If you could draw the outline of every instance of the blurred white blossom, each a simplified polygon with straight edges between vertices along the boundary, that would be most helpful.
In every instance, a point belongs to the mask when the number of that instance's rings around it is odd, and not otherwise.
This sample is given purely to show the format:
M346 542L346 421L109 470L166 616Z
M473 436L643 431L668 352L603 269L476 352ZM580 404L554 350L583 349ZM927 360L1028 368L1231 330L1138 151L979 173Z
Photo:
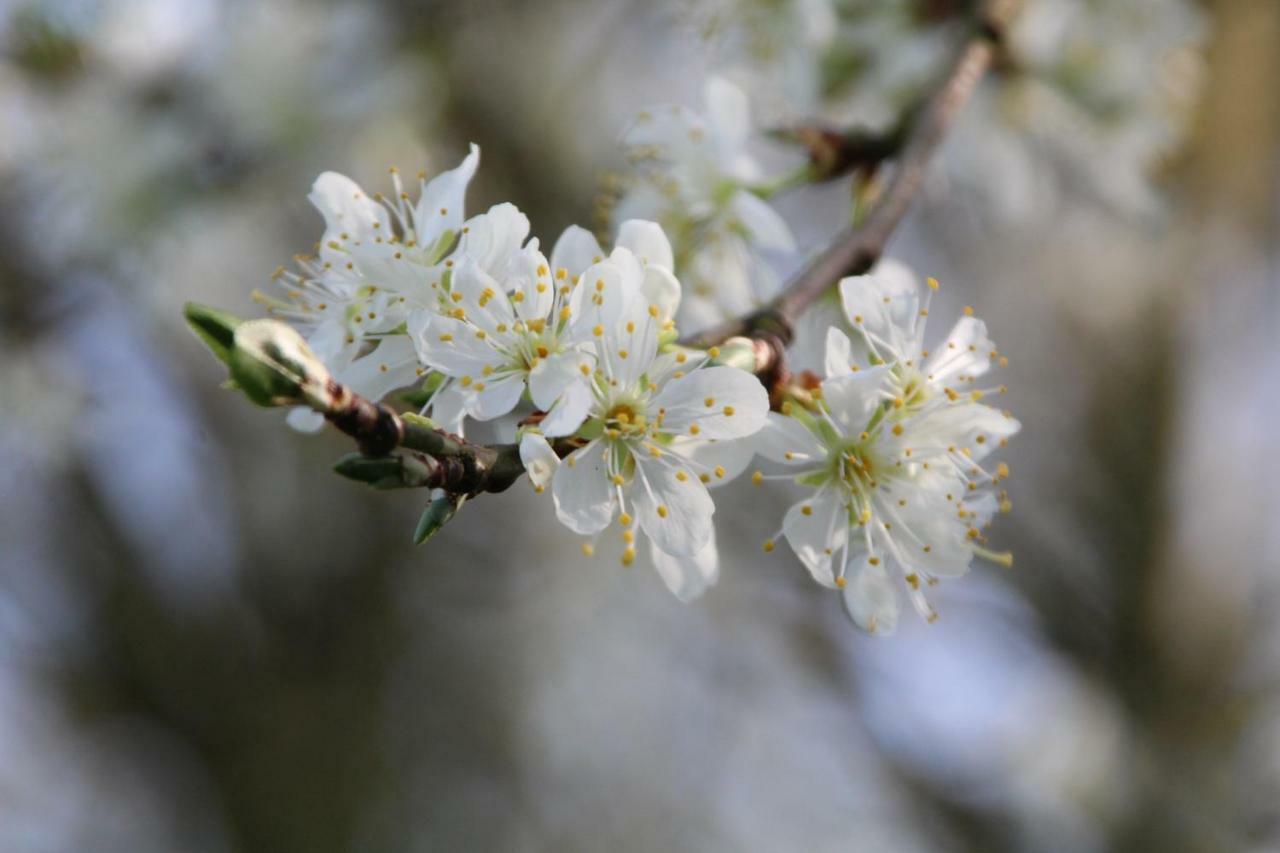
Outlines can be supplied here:
M795 244L790 228L762 196L770 190L771 180L748 148L754 132L747 95L727 79L712 76L705 85L705 116L678 105L659 106L640 113L623 138L635 168L632 183L615 210L617 220L636 218L657 220L671 239L675 250L674 269L688 289L679 320L685 331L696 331L728 318L746 313L776 294L780 281L766 254L794 252Z

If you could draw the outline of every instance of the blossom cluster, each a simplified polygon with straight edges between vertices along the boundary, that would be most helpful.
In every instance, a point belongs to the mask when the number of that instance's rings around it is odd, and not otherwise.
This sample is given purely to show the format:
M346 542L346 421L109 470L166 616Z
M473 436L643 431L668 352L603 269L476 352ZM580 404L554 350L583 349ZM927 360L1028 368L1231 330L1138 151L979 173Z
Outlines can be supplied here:
M341 382L371 399L422 381L433 391L425 410L450 431L462 432L466 418L488 422L510 415L525 401L537 416L521 428L520 451L531 481L540 492L550 485L558 517L571 531L594 539L616 519L624 541L623 564L635 561L638 532L649 539L653 564L671 589L684 600L699 594L719 573L707 484L727 477L711 446L752 436L765 424L769 396L753 374L715 362L716 352L678 348L674 318L682 297L670 244L658 224L637 219L623 223L613 249L606 253L592 233L573 225L559 237L547 258L520 210L505 202L468 219L464 214L465 191L479 163L475 147L461 165L421 184L416 202L393 171L394 196L369 195L347 177L327 172L316 181L310 197L327 224L316 256L297 258L297 270L277 270L288 299L267 299L270 312L303 328L313 349ZM298 427L318 426L314 412L299 409L290 418ZM549 440L567 440L573 449L562 462Z
M760 455L788 469L783 476L812 490L788 510L778 533L763 544L768 552L782 535L818 584L842 590L846 609L856 624L870 632L890 633L897 624L898 606L893 577L898 576L916 610L931 622L935 616L924 595L923 587L967 572L974 555L1008 566L1013 557L987 549L983 531L997 511L1010 509L1009 497L997 488L1010 471L1005 463L984 467L983 461L1020 429L1012 415L981 402L1004 387L978 387L978 380L1003 359L989 338L984 324L967 309L940 345L926 349L925 330L935 279L922 286L905 266L886 261L871 275L844 279L840 285L841 305L854 337L833 325L827 332L824 378L807 391L798 391L770 419L757 444ZM767 477L759 470L752 477L758 484Z
M1080 197L1124 214L1149 214L1159 209L1151 177L1186 137L1203 70L1200 54L1207 30L1202 10L1188 0L1136 0L1124 3L1095 3L1084 0L1026 0L1005 36L1001 72L986 85L942 160L943 174L983 212L1003 222L1045 221L1063 201ZM751 93L764 121L772 127L817 120L855 129L888 130L943 70L956 40L969 32L973 3L924 3L917 0L700 0L687 11L716 71Z
M753 373L720 361L720 352L680 346L675 322L683 299L676 258L663 227L650 220L623 221L610 251L584 228L569 226L545 255L524 214L507 202L468 218L465 194L480 161L475 146L460 165L419 184L416 200L393 169L391 196L371 195L345 176L327 172L316 179L310 198L326 222L316 255L296 258L296 269L276 271L286 298L262 297L271 313L296 325L338 381L373 399L412 385L431 394L422 410L451 432L463 432L468 420L497 422L517 432L521 460L536 493L551 492L557 518L593 553L597 539L616 524L624 566L634 562L643 536L656 572L681 600L691 600L717 579L719 570L710 487L730 482L758 455L794 470L771 476L794 481L809 494L787 512L780 532L819 584L843 590L849 615L867 631L889 632L898 614L889 571L895 567L920 612L930 615L919 586L965 571L974 555L1005 560L985 547L981 531L1005 498L993 491L1008 469L984 470L981 460L1018 428L1015 420L977 401L990 390L972 386L997 356L981 322L966 315L933 355L922 347L931 289L920 291L909 270L887 261L873 275L846 279L839 286L852 337L834 326L827 331L825 379L776 388L773 412L769 392ZM299 408L289 418L299 429L314 427L315 413ZM753 204L729 198L751 220Z

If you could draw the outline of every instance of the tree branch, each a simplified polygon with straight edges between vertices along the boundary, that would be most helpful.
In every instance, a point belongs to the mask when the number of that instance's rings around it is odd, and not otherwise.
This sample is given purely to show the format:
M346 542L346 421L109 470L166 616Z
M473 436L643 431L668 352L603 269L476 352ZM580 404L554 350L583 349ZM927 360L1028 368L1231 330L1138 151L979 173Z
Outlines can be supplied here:
M1018 8L1019 0L995 0L986 4L973 34L964 44L950 70L902 137L902 150L888 186L859 225L846 229L768 305L757 311L685 339L683 344L704 349L741 335L768 343L767 352L755 366L758 374L779 370L785 346L790 344L799 315L842 278L865 273L874 266L920 190L933 157L997 55L996 50ZM876 150L877 159L883 159L881 150Z
M324 414L329 422L356 441L360 452L343 457L335 466L337 473L378 488L438 488L457 498L507 490L525 471L517 444L478 445L440 429L426 419L366 399L332 379L291 329L283 336L271 321L256 321L257 326L201 306L189 305L185 311L193 329L219 358L231 366L233 381L259 405L308 405ZM924 105L889 135L846 134L843 140L822 130L808 141L823 144L830 159L814 173L821 179L841 170L876 166L898 154L892 180L860 224L845 231L765 308L682 341L687 346L712 350L713 359L753 371L771 391L789 378L784 357L801 313L843 277L866 272L875 264L920 189L932 158L995 58L996 49L1021 0L990 0L945 79ZM564 457L578 445L571 439L554 442L555 452Z
M330 423L356 441L361 451L343 458L334 467L339 474L379 488L420 488L441 489L451 494L470 496L484 492L502 492L525 472L517 444L478 445L433 426L426 419L411 415L401 415L384 404L372 402L331 379L329 391L337 402L325 416ZM573 447L566 443L560 450L567 454Z

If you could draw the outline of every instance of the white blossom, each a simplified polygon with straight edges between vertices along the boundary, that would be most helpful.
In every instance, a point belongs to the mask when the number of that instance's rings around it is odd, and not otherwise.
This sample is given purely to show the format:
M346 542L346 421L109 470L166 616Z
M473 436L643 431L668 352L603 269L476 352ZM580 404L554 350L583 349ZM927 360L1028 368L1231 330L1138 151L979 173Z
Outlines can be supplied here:
M893 573L901 576L915 609L931 621L935 615L923 595L923 586L966 573L975 554L1006 564L1012 557L987 550L982 531L997 510L1008 507L1007 497L993 489L1009 472L1003 463L989 471L981 462L1020 428L1011 416L978 401L996 390L973 387L998 355L982 323L967 311L936 350L925 349L924 338L933 280L924 291L905 267L888 263L871 275L847 278L840 285L844 310L857 335L856 343L837 328L829 329L825 377L812 399L790 402L786 414L772 414L756 445L764 457L800 471L785 475L813 491L789 509L779 532L819 584L842 589L847 611L860 628L885 635L896 626L898 610Z
M682 601L699 595L719 574L712 520L714 505L706 485L730 476L725 467L701 461L697 451L709 441L732 443L756 434L765 422L769 397L755 376L733 367L711 364L708 354L680 349L659 354L659 339L664 323L656 306L634 300L609 331L594 338L598 366L591 376L589 416L577 434L587 442L559 463L551 480L557 516L571 531L594 539L617 517L624 545L621 561L627 566L636 559L636 528L650 539L653 564L666 584ZM527 432L521 443L522 458L538 466L553 464L542 437ZM545 471L539 467L535 487L546 483ZM583 548L592 553L592 542Z
M291 322L306 334L309 345L342 383L375 400L414 381L424 373L410 341L401 331L412 313L438 304L438 283L447 268L446 257L457 241L464 218L465 193L479 163L479 149L475 145L460 166L429 179L419 174L419 200L412 204L397 171L392 169L394 198L368 194L350 178L334 172L323 173L315 180L309 198L326 222L316 255L295 257L297 271L278 268L274 278L285 287L286 301L258 295L273 315ZM290 423L300 429L318 429L322 422L316 414L302 408L290 414Z
M656 219L676 246L675 267L687 289L679 322L686 331L695 331L732 316L748 312L776 293L780 281L762 253L791 253L796 246L786 223L760 194L768 184L762 168L747 148L754 133L747 96L726 78L711 77L705 87L706 116L677 105L660 106L640 113L623 138L637 170L637 180L618 205L618 218Z
M451 378L466 414L485 421L512 412L527 389L534 406L546 414L540 425L542 434L553 437L573 434L586 418L591 402L591 383L597 360L595 341L614 330L623 313L634 300L652 315L659 329L669 328L680 299L680 287L671 270L672 250L661 228L653 223L634 221L623 223L617 244L607 258L592 234L574 225L564 232L547 260L535 239L525 244L529 221L511 205L501 205L469 222L435 309L415 313L408 326L423 363Z

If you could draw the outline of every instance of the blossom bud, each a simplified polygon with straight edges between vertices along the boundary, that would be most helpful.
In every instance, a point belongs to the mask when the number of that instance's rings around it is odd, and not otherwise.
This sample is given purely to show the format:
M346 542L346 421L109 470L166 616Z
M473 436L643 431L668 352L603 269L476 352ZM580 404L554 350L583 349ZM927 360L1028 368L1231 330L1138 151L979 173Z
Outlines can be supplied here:
M321 412L329 412L335 401L330 373L295 329L275 320L263 319L242 322L235 328L228 362L233 381L254 402L263 406L307 405Z

